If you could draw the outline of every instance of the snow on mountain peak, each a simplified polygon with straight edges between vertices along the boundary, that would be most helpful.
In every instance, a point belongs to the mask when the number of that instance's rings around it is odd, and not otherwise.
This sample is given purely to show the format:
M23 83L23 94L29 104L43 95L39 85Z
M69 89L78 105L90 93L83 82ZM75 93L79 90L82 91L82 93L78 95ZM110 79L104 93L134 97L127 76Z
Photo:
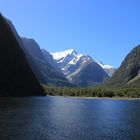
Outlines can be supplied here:
M93 58L88 55L80 54L78 54L74 49L70 49L65 51L52 53L50 54L52 55L54 59L57 63L60 68L64 73L66 76L69 73L74 72L74 68L76 71L76 67L78 69L81 65L81 67L86 64L91 62L95 60L91 59ZM95 61L98 65L100 65L109 76L113 76L111 75L115 72L115 68L114 67L109 65L105 65L101 62L99 61Z
M74 64L74 65L79 61L82 56L88 56L85 58L89 58L89 56L91 60L92 58L90 56L82 54L78 54L75 50L76 49L69 49L64 51L52 53L51 54L55 60L59 63L63 63L61 62L65 61L65 63ZM114 69L114 67L110 65L106 65L104 64L100 61L96 61L96 63L100 65L103 69Z
M115 67L108 65L103 64L100 60L100 62L96 62L104 69L113 69Z
M77 63L83 55L81 54L76 54L78 55L74 57L68 64L76 65Z
M67 57L69 55L75 55L73 56L77 55L77 53L74 49L70 49L65 51L52 53L51 54L55 60L57 60Z

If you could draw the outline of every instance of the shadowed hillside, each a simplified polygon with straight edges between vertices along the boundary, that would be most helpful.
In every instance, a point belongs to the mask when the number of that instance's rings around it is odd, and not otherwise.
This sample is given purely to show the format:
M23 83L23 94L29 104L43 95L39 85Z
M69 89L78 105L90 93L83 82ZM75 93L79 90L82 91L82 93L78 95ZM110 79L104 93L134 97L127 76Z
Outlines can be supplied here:
M46 60L39 46L35 40L26 38L22 38L22 42L23 42L25 48L28 52L32 58L32 60L36 65L38 70L41 72L42 76L45 80L43 81L46 81L41 83L45 84L49 84L59 86L66 86L70 87L74 85L70 84L61 71L60 71L56 68L55 68L51 65L50 64L47 59ZM31 66L32 68L32 63ZM40 79L39 77L38 79ZM25 52L26 54L26 51Z
M125 85L130 86L134 86L139 87L140 85L140 81L139 83L140 79L140 45L136 47L135 47L126 57L122 63L120 67L115 73L113 76L106 84L110 86L110 85L113 86L123 86Z
M0 95L17 96L25 96L38 95L42 95L43 91L42 88L39 83L35 77L35 76L30 68L30 67L27 61L24 53L20 47L19 46L18 42L5 18L0 14Z

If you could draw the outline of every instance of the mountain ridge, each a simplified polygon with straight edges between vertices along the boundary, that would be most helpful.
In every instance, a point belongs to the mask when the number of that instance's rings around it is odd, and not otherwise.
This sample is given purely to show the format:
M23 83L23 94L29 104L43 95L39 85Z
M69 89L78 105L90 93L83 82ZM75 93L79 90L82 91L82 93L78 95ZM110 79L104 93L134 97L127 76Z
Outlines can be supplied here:
M93 84L94 83L102 83L107 77L112 75L114 71L111 71L110 75L109 76L110 69L114 68L113 67L106 65L102 65L95 61L88 55L84 54L80 54L75 51L75 49L71 49L60 52L52 53L51 54L44 49L41 50L38 44L34 39L30 39L25 37L21 38L18 34L14 26L10 20L7 20L12 29L14 34L18 41L18 42L25 53L29 63L35 75L40 82L44 84L50 84L58 86L73 86L73 84L77 83L81 83L80 82L76 82L78 78L80 81L80 75L84 75L87 71L86 68L88 67L93 70L89 72L92 73L90 74L96 76L93 74L96 69L96 68L100 67L99 71L98 76L102 75L105 78L100 78L101 81L95 81L94 80L94 78L99 79L94 77L90 81L94 81ZM92 84L84 84L87 85L87 86ZM77 84L77 87L81 85ZM82 73L84 74L80 74L80 72ZM96 66L95 65L96 62Z
M67 50L60 52L51 53L51 54L56 62L58 66L62 71L68 80L72 83L76 84L78 86L90 86L95 85L94 83L98 84L103 82L105 79L109 78L108 74L104 71L102 67L88 55L86 54L80 54L75 51L75 49L70 49L68 50ZM88 73L89 71L91 76L87 76L88 78L86 79L84 75L87 75L87 71ZM84 85L82 81L84 80L85 81L87 81L87 84L84 82ZM98 73L96 70L97 68L99 71ZM99 77L100 80L99 81L97 77ZM97 75L93 74L96 73ZM87 69L89 68L90 70ZM82 77L84 78L81 78Z
M18 42L20 47L24 52L25 53L31 68L34 73L36 77L40 82L40 83L45 84L50 84L58 86L72 86L63 75L61 72L62 71L58 71L50 65L46 59L45 59L43 54L38 44L34 39L30 39L26 37L20 37L17 32L15 27L12 22L8 19L7 20Z
M78 54L75 49L68 49L68 50L57 52L51 53L51 54L56 62L60 64L63 60L64 59L66 59L65 62L66 63L60 66L59 67L61 68L62 72L64 68L63 68L67 63L68 65L68 60L69 62L69 64L75 64L76 61L79 61L75 59L75 55L77 59L80 59L80 57L85 56L89 57L92 61L93 60L92 57L88 56L90 55L84 54ZM110 65L106 65L104 64L100 61L94 61L97 63L101 66L110 77L113 75L116 70L116 68ZM70 55L73 55L68 59L66 58ZM73 60L74 58L74 62Z
M26 38L22 38L22 40L24 44L25 47L29 53L32 57L34 62L35 62L38 68L41 72L41 73L43 76L45 80L45 84L52 84L58 86L63 86L68 85L66 86L71 86L71 85L67 80L61 71L59 71L51 65L45 57L37 42L35 40Z
M140 45L139 45L137 46L131 50L122 62L120 67L118 69L114 74L111 79L106 82L106 85L113 86L129 86L133 85L140 86L140 83L136 81L140 81L139 75L140 73ZM134 83L137 82L137 85Z
M43 90L41 86L35 76L27 60L27 58L24 52L20 47L20 45L16 37L13 32L13 31L8 22L6 18L3 17L1 13L0 14L0 59L1 68L0 71L0 96L36 96L43 95Z

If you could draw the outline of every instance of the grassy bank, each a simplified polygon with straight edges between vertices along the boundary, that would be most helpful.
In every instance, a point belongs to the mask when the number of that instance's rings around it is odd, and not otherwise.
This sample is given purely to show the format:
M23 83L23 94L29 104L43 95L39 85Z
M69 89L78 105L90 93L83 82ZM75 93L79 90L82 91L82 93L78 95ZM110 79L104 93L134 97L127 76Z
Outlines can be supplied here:
M128 87L120 87L114 88L116 87L112 88L103 87L87 88L70 88L64 87L66 88L59 87L47 86L43 85L44 90L46 94L46 95L57 96L64 96L81 97L101 97L118 98L140 98L140 88Z

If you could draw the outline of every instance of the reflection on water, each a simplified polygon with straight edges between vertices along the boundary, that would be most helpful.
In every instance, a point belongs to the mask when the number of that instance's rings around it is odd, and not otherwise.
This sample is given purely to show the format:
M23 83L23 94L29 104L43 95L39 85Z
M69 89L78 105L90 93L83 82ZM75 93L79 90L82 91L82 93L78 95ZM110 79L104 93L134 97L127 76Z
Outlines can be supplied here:
M0 98L0 140L6 139L11 140L140 140L140 100L124 100L92 99L78 99L59 97L29 97L27 98Z

